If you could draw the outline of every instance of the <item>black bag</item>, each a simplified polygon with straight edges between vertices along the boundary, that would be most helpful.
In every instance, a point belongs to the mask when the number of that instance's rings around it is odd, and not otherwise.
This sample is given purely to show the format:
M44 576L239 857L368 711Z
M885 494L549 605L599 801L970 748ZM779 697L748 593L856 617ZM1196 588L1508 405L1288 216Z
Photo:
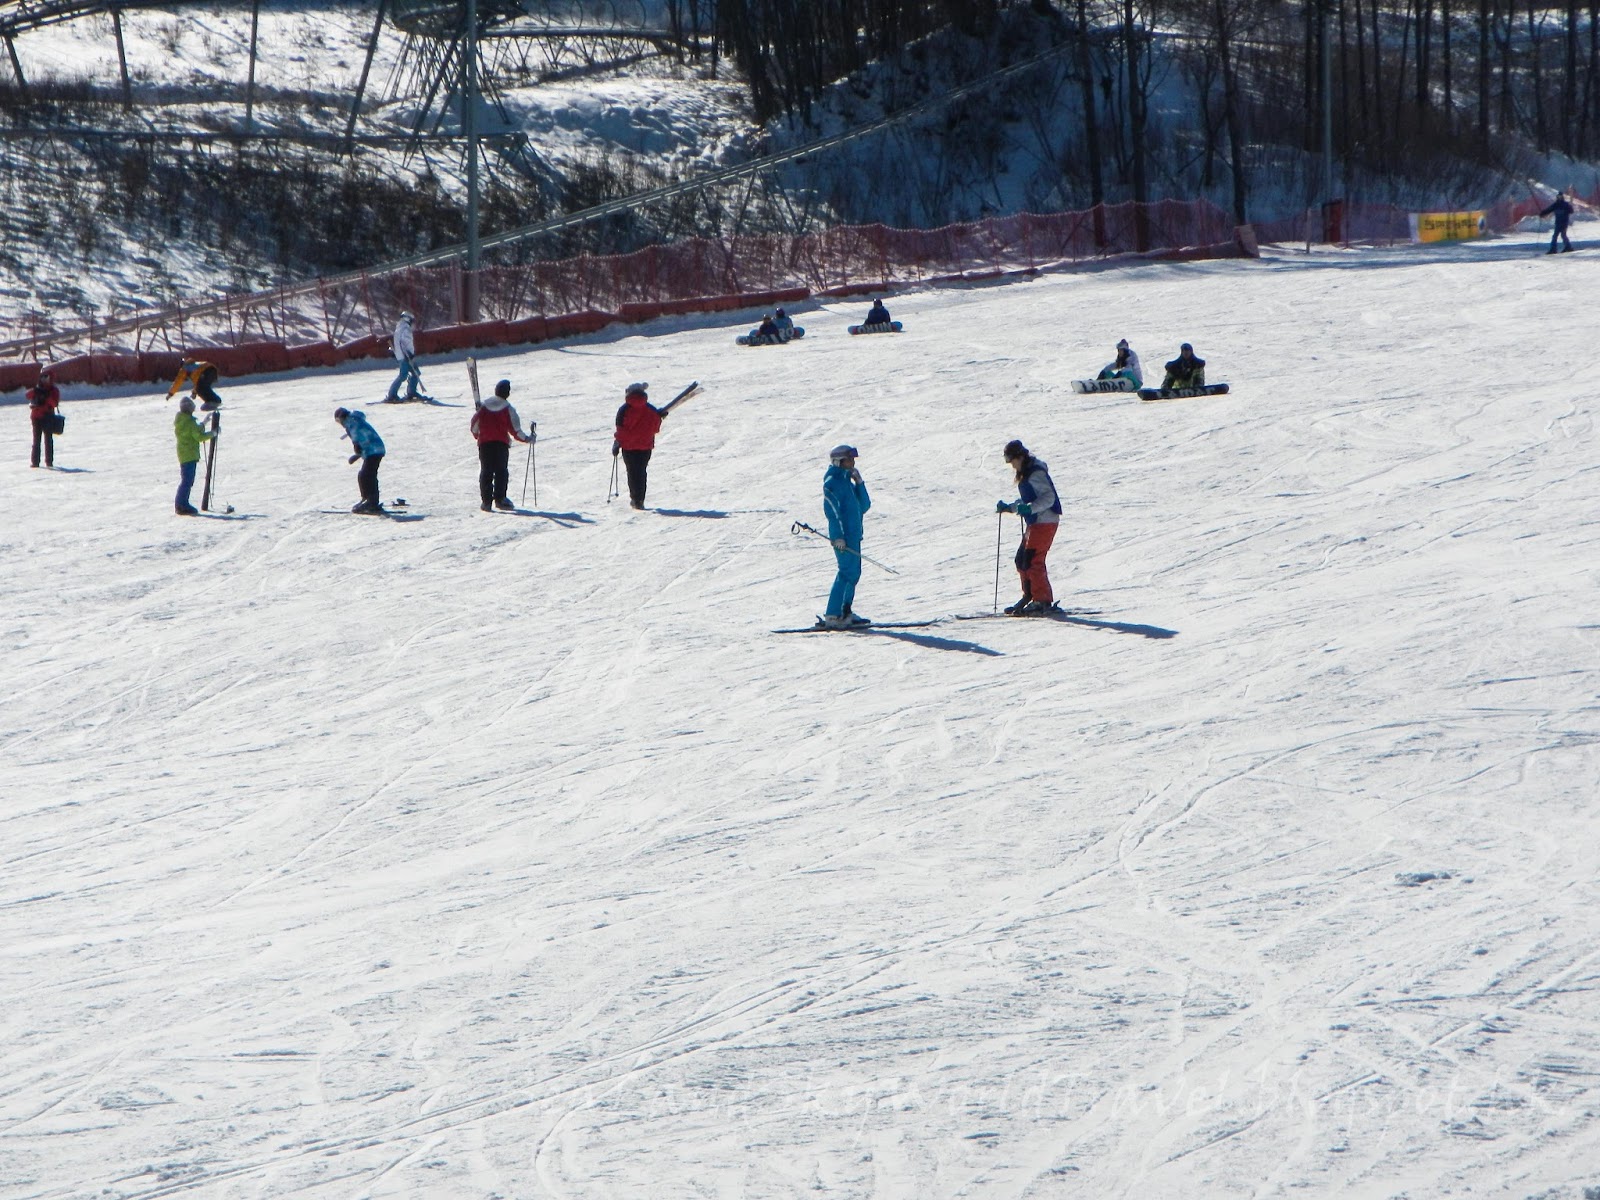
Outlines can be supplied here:
M45 418L44 427L45 431L55 436L59 436L64 433L65 415L56 411Z

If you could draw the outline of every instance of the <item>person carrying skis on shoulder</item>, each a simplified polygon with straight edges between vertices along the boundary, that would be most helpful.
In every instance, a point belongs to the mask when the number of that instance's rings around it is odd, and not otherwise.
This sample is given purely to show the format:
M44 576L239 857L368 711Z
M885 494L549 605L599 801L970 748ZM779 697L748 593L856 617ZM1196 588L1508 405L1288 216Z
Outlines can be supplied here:
M53 468L53 453L54 423L60 401L60 391L53 381L52 373L47 369L40 372L36 385L26 392L32 432L31 467L38 468L41 464L41 441L43 448L43 463L46 468Z
M182 516L197 516L200 512L191 504L190 497L200 457L200 446L214 437L194 416L196 405L192 396L184 396L180 401L180 410L176 415L174 422L178 461L180 465L180 483L175 496L175 514Z
M784 309L780 307L776 309L773 322L776 335L781 342L787 342L792 339L794 330L794 321L787 316Z
M1054 610L1054 597L1046 566L1046 559L1059 525L1062 505L1045 463L1033 456L1020 440L1012 440L1004 447L1003 458L1012 467L1020 498L1014 502L1002 500L996 503L996 512L1015 512L1022 516L1024 523L1023 539L1016 553L1015 562L1022 588L1022 597L1003 611L1012 616L1044 616Z
M202 411L215 411L221 407L223 401L213 388L220 373L215 365L202 361L185 361L167 394L169 398L187 384L191 386L191 396L198 396L202 402L200 406Z
M869 620L853 612L853 599L862 571L863 516L870 509L871 499L860 473L856 468L857 449L842 443L829 452L830 463L823 480L823 505L828 527L828 536L835 551L837 571L822 622L828 629L843 629L871 624Z
M1121 378L1129 380L1136 389L1143 386L1141 365L1137 354L1131 348L1126 339L1122 339L1117 343L1115 360L1107 365L1099 372L1098 379L1105 380Z
M399 390L403 383L407 386L405 401L428 401L432 398L420 392L421 378L415 360L414 316L409 310L401 313L392 335L392 353L400 365L398 374L389 388L384 402L391 403L402 401Z
M1563 192L1558 191L1555 200L1541 211L1539 216L1554 215L1554 228L1547 254L1556 254L1558 239L1564 243L1563 251L1571 251L1573 248L1568 235L1568 227L1573 210L1573 206L1566 198Z
M334 418L343 428L355 452L347 459L351 465L360 460L362 465L358 475L358 484L362 499L351 509L353 513L375 514L384 513L380 498L378 472L385 453L385 444L366 419L363 412L340 407L335 410Z
M614 459L620 452L626 471L631 508L643 510L646 495L648 466L653 450L656 436L667 413L649 403L646 383L634 382L625 389L625 402L616 412L612 453Z
M881 299L875 297L863 325L869 327L880 325L887 325L891 323L891 316Z
M536 437L536 423L530 423L530 431L524 433L517 410L509 404L511 382L503 378L496 384L493 395L481 402L469 425L477 442L480 464L479 484L482 510L488 512L493 507L506 511L515 511L516 506L508 498L510 444L514 440L530 444Z
M1179 356L1165 364L1166 375L1162 385L1162 390L1170 390L1182 388L1196 388L1205 386L1205 361L1195 356L1192 345L1188 343L1182 343Z

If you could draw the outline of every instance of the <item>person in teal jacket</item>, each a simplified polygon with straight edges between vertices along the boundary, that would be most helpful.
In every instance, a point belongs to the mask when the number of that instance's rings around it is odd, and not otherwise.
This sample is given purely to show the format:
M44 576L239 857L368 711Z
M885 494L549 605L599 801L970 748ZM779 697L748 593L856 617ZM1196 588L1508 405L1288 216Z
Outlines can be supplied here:
M385 446L381 438L365 418L364 413L338 407L333 416L344 429L352 444L354 452L347 460L352 464L361 459L362 467L357 477L362 499L351 510L357 513L381 513L385 511L381 504L378 479L378 471L385 453Z
M862 568L861 548L863 535L863 515L871 506L870 495L856 466L857 450L850 445L838 445L830 451L830 464L823 481L823 499L829 538L836 554L837 572L823 620L826 627L838 629L870 624L867 619L853 613L853 599Z
M177 515L188 516L200 515L190 501L202 444L214 437L194 416L196 406L192 397L183 397L174 422L178 460L180 465L180 484L175 496L175 511Z

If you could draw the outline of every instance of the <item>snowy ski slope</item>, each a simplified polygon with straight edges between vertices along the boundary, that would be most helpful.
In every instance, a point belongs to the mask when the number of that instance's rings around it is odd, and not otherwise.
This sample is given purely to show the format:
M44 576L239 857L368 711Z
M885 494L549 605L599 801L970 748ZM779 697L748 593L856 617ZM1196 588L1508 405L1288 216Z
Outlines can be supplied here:
M805 307L803 344L736 351L748 315L683 319L485 359L539 426L537 515L480 514L467 407L380 406L389 368L226 385L219 491L237 520L173 518L172 404L157 394L69 395L56 473L25 467L25 410L7 406L0 535L0 1198L751 1197L1589 1197L1600 1184L1600 979L1595 368L1588 355L1600 261L1514 241L1128 268L890 298L904 335L849 338L866 302ZM1001 604L1016 596L1003 443L1019 436L1050 464L1068 505L1051 570L1064 603L1101 610L1077 623L977 619L875 633L773 637L819 612L832 574L826 546L789 534L792 520L816 523L827 448L852 441L874 498L865 548L901 573L866 570L856 607L882 621L988 611L1002 526ZM695 377L707 388L666 423L646 511L606 502L610 417L636 377L659 404ZM1233 394L1173 404L1069 393L1125 335L1152 371L1188 339ZM389 445L382 487L426 516L406 523L334 513L358 498L332 408L363 407ZM461 364L425 361L426 385L452 404L466 399Z

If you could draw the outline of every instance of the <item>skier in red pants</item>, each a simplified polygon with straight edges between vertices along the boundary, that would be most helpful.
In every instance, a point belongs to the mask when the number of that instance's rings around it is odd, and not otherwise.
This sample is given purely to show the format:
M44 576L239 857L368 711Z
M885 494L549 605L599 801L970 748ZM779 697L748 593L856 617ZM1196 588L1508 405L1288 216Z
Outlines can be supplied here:
M1015 558L1023 595L1004 611L1012 616L1043 616L1055 610L1054 598L1046 567L1046 559L1058 527L1062 510L1059 497L1045 463L1034 457L1020 441L1014 439L1004 447L1004 457L1013 470L1019 493L1018 501L998 501L996 512L1016 512L1024 518L1024 536Z

